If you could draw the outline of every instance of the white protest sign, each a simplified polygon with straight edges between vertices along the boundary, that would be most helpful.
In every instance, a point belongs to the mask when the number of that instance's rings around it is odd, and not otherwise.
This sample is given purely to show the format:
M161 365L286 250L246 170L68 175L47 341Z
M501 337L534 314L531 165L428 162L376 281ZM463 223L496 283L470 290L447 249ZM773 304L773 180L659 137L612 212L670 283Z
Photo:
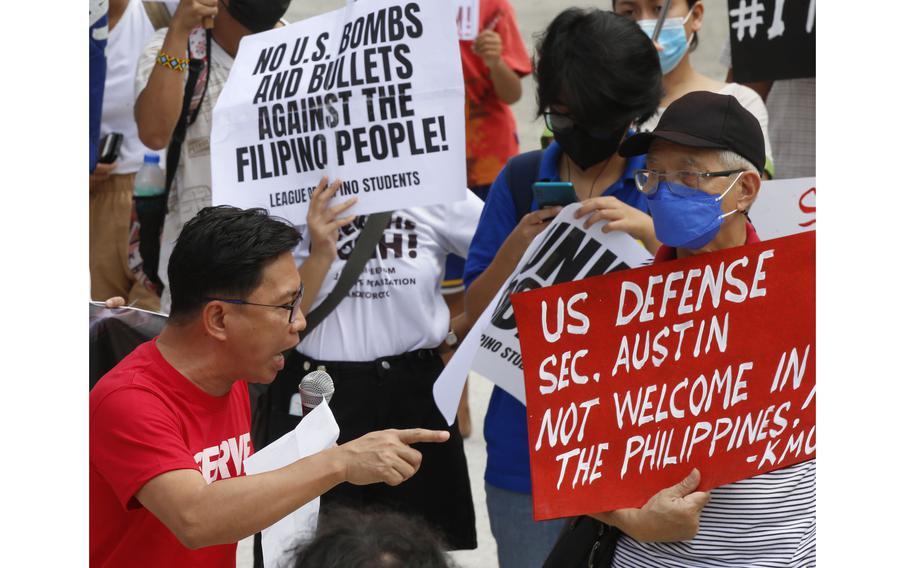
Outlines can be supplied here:
M456 23L458 31L458 36L460 40L469 41L475 40L479 32L479 18L480 4L479 0L455 0L456 12Z
M777 180L762 182L758 196L749 212L749 216L760 238L766 240L787 236L816 229L816 178L797 178L795 179Z
M522 362L515 320L509 297L513 293L648 264L653 259L646 249L623 232L602 233L603 221L597 222L588 229L584 229L585 218L575 219L574 213L580 205L574 204L564 208L547 229L535 238L513 272L474 326L434 385L434 396L441 413L452 423L454 418L459 396L465 380L468 368L488 378L524 404L525 398ZM466 363L476 351L472 364Z
M227 82L213 111L212 150L213 203L263 208L298 225L304 224L309 197L322 175L345 182L335 201L357 196L359 202L346 213L356 215L463 200L466 194L464 98L462 71L452 3L429 0L351 2L346 7L278 29L244 37Z
M339 428L327 402L324 401L302 418L295 429L251 456L245 460L244 467L247 475L253 475L282 468L298 460L317 453L330 447L336 442L339 434ZM284 555L302 539L310 538L316 531L320 501L318 497L262 531L262 544L264 564L266 568L276 568L283 565Z

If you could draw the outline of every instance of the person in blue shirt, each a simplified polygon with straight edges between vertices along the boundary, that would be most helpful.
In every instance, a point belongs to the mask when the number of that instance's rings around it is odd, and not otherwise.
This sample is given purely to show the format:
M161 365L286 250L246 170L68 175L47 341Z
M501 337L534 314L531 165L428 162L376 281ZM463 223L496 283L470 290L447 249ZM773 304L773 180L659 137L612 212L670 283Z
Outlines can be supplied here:
M533 238L547 227L559 208L540 209L532 198L529 211L522 211L513 195L531 193L531 187L509 187L509 182L532 177L516 175L516 163L537 165L537 181L571 181L581 205L577 217L587 216L586 227L605 218L604 231L623 230L654 252L659 248L645 198L634 184L634 170L644 167L643 157L622 158L615 152L632 127L654 114L662 97L662 75L658 55L652 43L636 24L611 12L571 8L556 16L536 45L535 75L539 110L556 139L532 161L525 155L513 158L492 184L477 230L470 247L465 267L466 313L476 319L514 269ZM483 427L487 450L486 483L487 505L501 568L540 566L546 558L565 521L533 522L527 424L524 404L496 386L493 391Z
M108 0L90 0L89 5L90 12L89 43L89 131L90 173L94 171L97 163L100 132L101 112L106 74L106 49L108 34Z

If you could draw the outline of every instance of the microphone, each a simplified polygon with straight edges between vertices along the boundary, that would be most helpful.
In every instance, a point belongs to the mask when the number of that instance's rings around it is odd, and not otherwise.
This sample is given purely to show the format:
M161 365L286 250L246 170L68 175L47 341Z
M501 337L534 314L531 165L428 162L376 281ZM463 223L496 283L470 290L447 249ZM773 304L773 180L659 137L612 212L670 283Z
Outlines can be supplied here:
M323 370L317 370L311 372L304 376L300 383L298 388L301 400L302 410L303 416L307 415L310 411L320 404L324 398L327 403L331 400L334 390L334 384L329 374Z

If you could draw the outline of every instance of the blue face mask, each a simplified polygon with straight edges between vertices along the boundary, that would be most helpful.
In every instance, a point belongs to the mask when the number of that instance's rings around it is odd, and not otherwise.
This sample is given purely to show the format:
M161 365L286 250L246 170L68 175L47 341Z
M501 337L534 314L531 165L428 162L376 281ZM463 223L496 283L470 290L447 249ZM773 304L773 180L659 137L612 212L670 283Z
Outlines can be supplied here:
M724 218L737 212L738 210L722 213L721 208L721 200L736 183L743 172L740 172L728 188L721 195L714 195L680 184L663 181L659 182L655 191L647 197L650 211L658 240L667 246L692 250L701 249L716 237Z
M684 25L691 14L691 9L685 18L669 18L665 20L657 41L664 50L658 52L662 73L667 74L676 68L689 49L691 38L687 39ZM640 28L651 38L657 23L656 19L642 20L637 22Z

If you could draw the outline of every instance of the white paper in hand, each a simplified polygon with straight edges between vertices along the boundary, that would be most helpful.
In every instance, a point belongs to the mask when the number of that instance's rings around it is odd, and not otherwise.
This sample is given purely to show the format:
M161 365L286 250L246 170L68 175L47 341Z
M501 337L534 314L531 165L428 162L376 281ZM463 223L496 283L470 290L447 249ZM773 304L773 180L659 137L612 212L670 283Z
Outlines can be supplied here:
M332 446L338 440L339 428L327 403L323 401L303 418L295 429L251 456L245 462L246 475L253 475L282 468L302 458L315 454ZM262 544L264 564L266 568L277 568L282 560L284 555L302 539L310 538L316 530L320 501L316 498L288 516L262 531Z

